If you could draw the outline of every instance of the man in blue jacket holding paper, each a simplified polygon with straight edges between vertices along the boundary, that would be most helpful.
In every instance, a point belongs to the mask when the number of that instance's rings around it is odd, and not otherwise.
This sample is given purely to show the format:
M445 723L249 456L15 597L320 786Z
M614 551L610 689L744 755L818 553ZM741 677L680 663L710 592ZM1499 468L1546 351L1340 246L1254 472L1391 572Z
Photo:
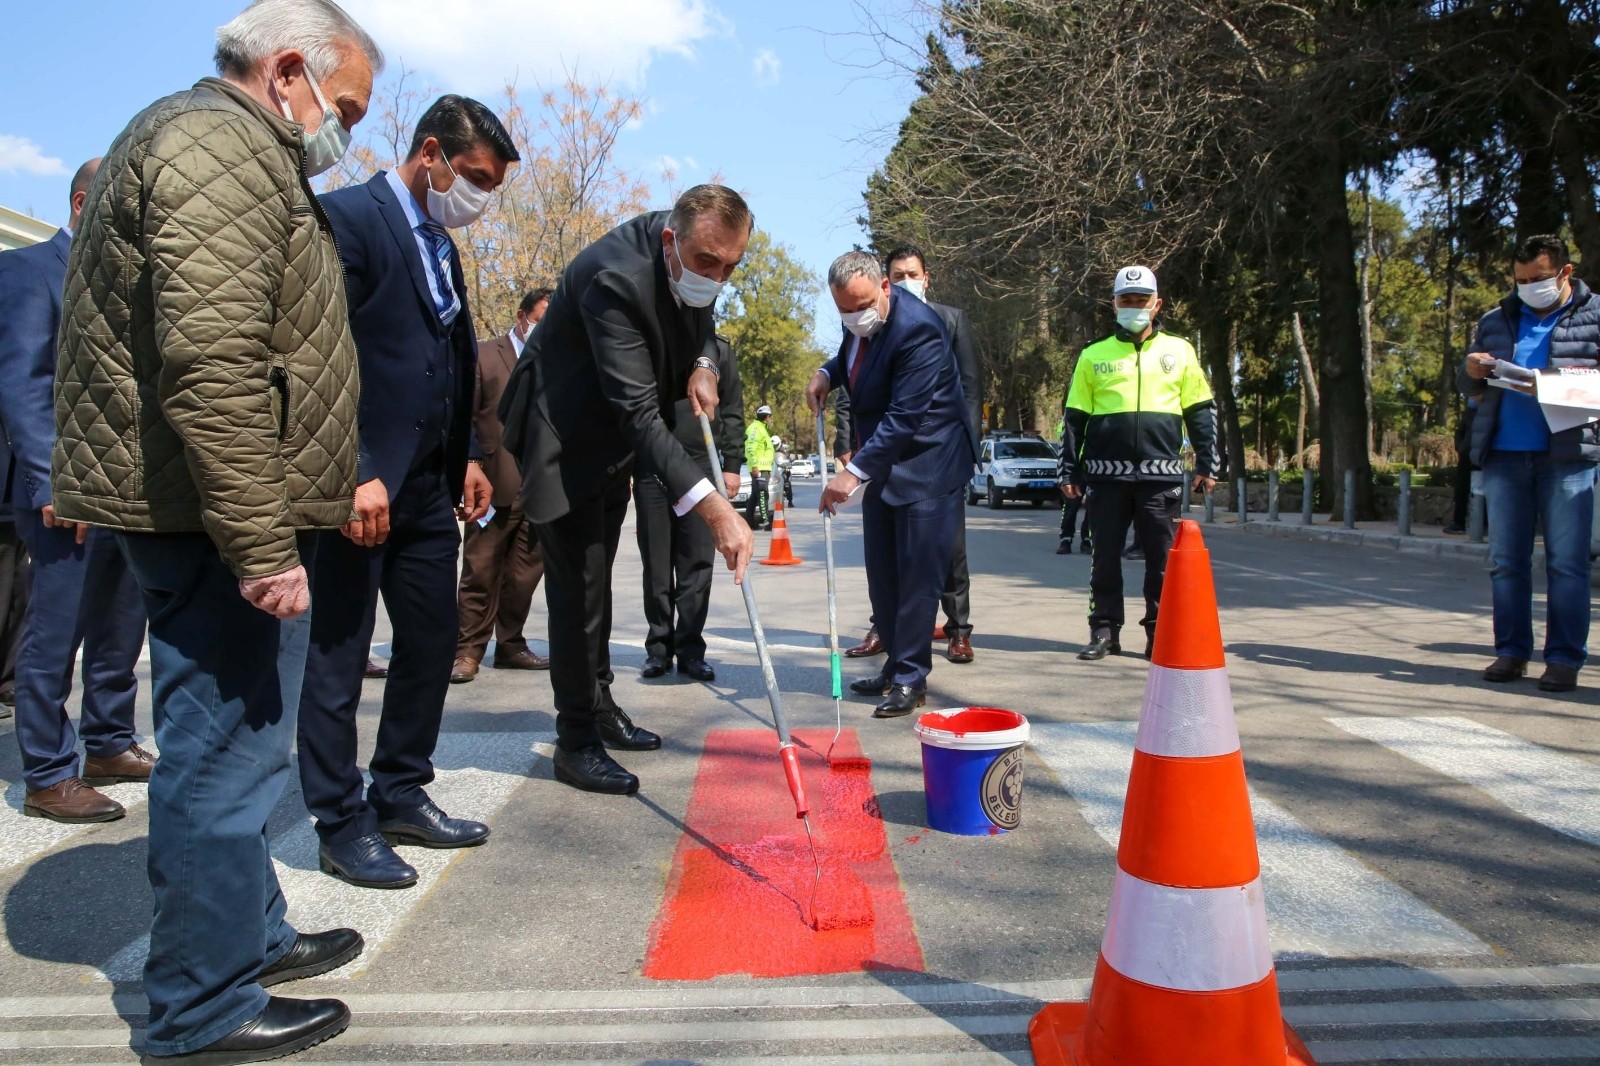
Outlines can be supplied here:
M1459 375L1464 393L1482 398L1473 425L1469 458L1482 468L1489 524L1496 660L1483 672L1486 681L1506 684L1523 677L1532 654L1532 551L1536 524L1543 534L1547 577L1547 619L1541 691L1572 691L1585 658L1590 618L1590 549L1596 465L1600 460L1600 427L1594 421L1553 432L1524 371L1554 372L1600 368L1600 300L1574 275L1567 246L1559 236L1541 235L1522 239L1514 253L1516 292L1480 319L1475 344Z

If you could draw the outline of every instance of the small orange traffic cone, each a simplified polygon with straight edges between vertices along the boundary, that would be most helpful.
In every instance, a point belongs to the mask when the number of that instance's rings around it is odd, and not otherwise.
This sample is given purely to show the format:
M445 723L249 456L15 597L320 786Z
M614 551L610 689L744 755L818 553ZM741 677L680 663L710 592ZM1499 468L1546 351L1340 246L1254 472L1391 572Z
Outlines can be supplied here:
M1226 670L1210 562L1197 522L1182 521L1168 559L1155 642L1127 794L1111 905L1088 1004L1049 1004L1033 1018L1029 1032L1037 1066L1315 1066L1308 1051L1282 1018L1266 921L1256 840Z
M775 496L775 505L772 535L768 557L760 562L767 566L782 566L799 565L804 561L793 554L790 538L787 528L782 498L780 494Z

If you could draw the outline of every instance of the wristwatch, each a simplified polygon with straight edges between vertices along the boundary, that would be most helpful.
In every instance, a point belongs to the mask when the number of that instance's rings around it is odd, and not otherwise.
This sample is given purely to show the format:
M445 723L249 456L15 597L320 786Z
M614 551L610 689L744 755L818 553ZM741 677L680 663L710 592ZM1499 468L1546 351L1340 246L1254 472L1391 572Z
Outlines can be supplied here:
M696 369L704 369L709 371L720 380L720 369L714 360L707 357L698 357L693 364Z

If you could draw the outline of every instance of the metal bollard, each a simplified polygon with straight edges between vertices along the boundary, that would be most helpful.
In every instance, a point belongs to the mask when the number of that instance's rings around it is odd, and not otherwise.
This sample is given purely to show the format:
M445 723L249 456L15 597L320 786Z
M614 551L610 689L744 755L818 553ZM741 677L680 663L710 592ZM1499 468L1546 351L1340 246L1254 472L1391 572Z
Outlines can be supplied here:
M1399 477L1399 494L1397 511L1398 525L1398 532L1400 536L1410 536L1412 515L1411 476L1411 470L1401 470Z
M1469 540L1476 544L1484 544L1486 535L1486 500L1482 488L1482 471L1472 471L1471 476L1471 490L1469 498L1469 510L1467 528Z
M1185 475L1182 485L1182 512L1187 515L1190 512L1192 503L1192 486L1193 474Z
M1268 521L1277 523L1280 519L1279 510L1279 472L1275 469L1269 471L1268 488Z
M1344 473L1344 529L1355 529L1354 502L1356 478L1354 469L1347 469Z
M1216 496L1214 491L1204 494L1204 519L1205 523L1210 524L1215 522L1215 502Z
M1310 527L1314 520L1314 500L1315 476L1311 468L1302 468L1302 522L1305 527Z
M1235 492L1236 498L1235 502L1238 518L1241 525L1248 522L1248 508L1247 485L1245 478L1241 477L1235 481Z

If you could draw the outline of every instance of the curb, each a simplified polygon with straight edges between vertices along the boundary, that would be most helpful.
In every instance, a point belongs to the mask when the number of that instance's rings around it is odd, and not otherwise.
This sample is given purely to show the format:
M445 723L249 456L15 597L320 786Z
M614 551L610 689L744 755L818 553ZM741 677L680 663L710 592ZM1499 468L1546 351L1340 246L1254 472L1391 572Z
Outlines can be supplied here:
M1203 531L1222 530L1311 542L1335 542L1367 548L1377 548L1412 554L1473 559L1488 563L1488 545L1435 537L1401 536L1395 533L1306 526L1270 522L1262 520L1244 523L1200 523ZM1542 560L1542 550L1535 549L1535 561Z

